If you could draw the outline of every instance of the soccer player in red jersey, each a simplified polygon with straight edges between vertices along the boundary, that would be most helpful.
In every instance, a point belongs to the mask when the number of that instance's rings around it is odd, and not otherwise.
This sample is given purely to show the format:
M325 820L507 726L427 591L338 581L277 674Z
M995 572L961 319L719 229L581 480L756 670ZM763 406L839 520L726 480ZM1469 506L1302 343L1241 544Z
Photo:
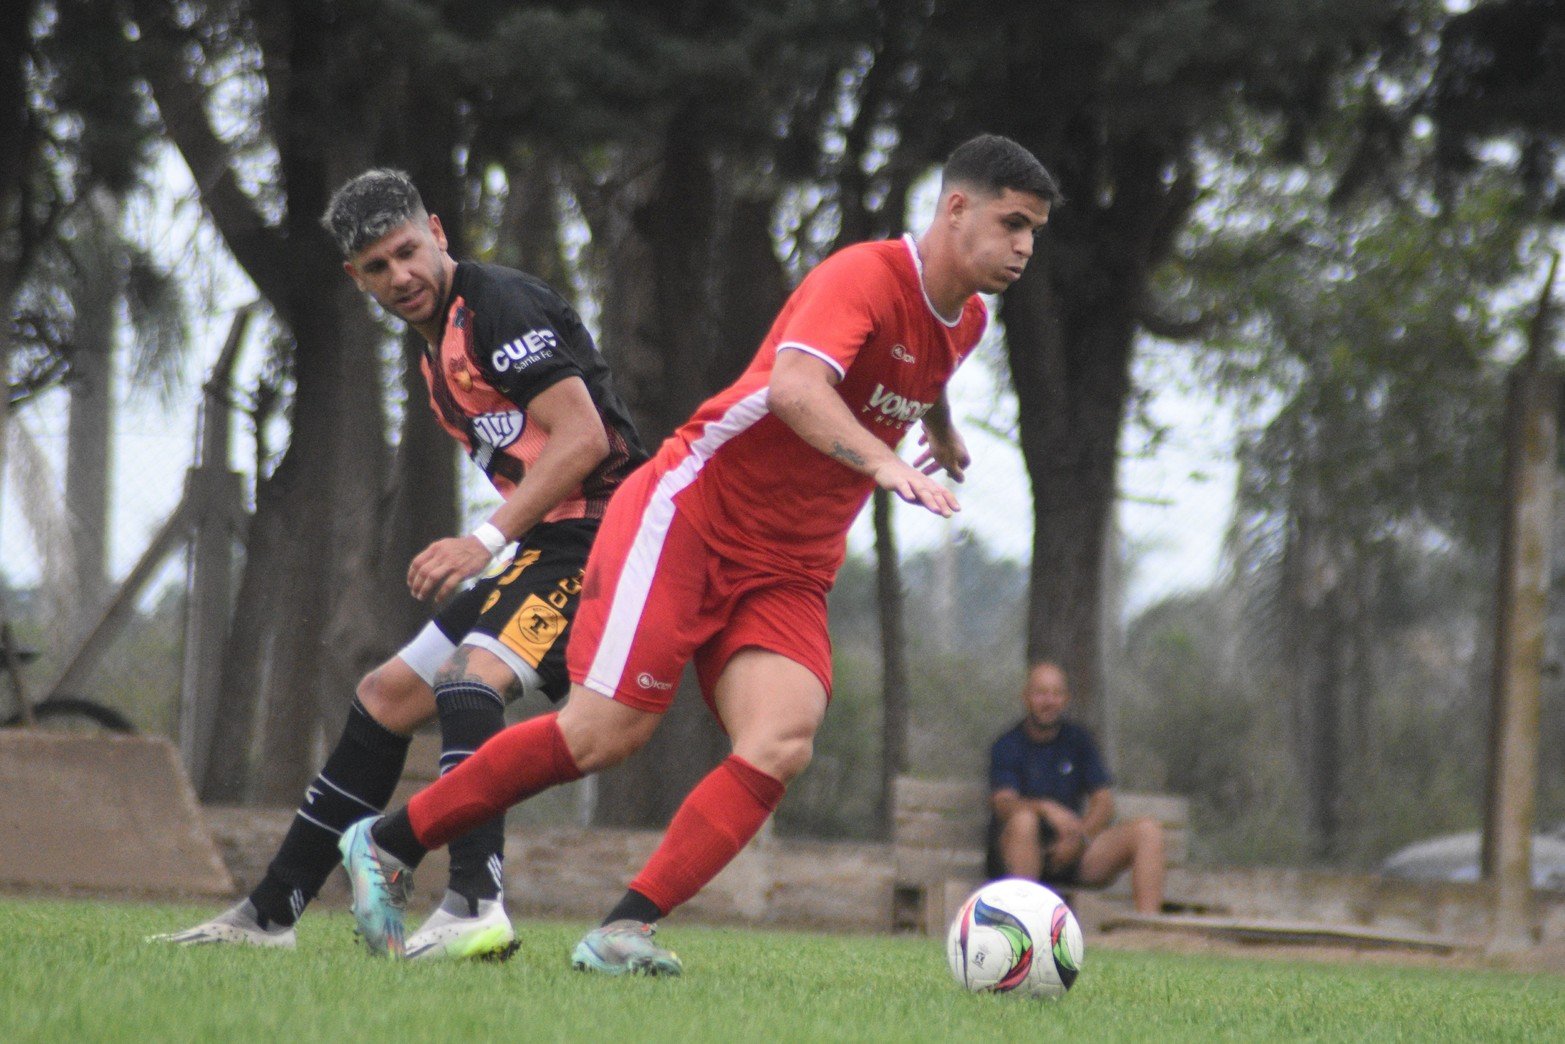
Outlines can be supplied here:
M729 388L710 399L613 496L588 563L567 661L573 686L562 710L512 726L393 815L354 825L370 835L349 873L367 886L355 905L380 924L400 917L398 890L376 882L402 879L423 853L543 789L612 766L639 749L655 731L685 664L693 661L706 700L732 740L733 753L688 794L656 851L608 917L572 953L575 967L609 973L679 974L679 958L653 941L654 924L711 880L757 832L808 760L829 700L832 673L825 597L845 556L847 530L876 486L947 518L960 509L956 497L932 476L941 468L960 482L971 459L946 403L945 386L983 334L988 312L978 293L1000 293L1020 277L1059 193L1055 181L1029 152L1009 139L985 134L958 147L945 165L936 217L921 236L850 246L820 263L790 296L749 368ZM909 465L894 448L917 421L925 450Z

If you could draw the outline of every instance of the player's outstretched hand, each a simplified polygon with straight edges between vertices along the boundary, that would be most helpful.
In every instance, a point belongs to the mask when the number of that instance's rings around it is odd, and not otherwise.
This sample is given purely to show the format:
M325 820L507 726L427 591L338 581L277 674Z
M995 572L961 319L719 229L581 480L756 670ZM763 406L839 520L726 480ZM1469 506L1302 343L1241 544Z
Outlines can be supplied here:
M474 535L438 539L412 560L408 575L409 590L420 601L442 601L456 590L460 583L486 569L493 556Z
M913 462L913 467L928 475L932 475L943 468L957 483L964 481L966 467L971 464L971 456L961 435L954 426L948 425L942 429L932 430L927 424L920 433L919 444L926 447Z
M908 503L919 505L946 518L961 510L960 504L953 493L924 473L899 459L895 459L884 464L876 469L873 476L877 485L895 494Z

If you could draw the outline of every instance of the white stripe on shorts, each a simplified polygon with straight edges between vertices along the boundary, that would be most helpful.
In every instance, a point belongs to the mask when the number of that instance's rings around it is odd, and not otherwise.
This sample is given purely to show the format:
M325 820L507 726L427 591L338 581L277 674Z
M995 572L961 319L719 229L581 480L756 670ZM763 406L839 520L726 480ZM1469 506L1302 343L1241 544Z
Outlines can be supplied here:
M584 686L612 698L616 695L653 581L662 548L675 511L673 498L696 479L704 465L722 445L767 416L767 388L763 387L735 403L717 420L707 425L700 437L690 446L689 455L660 479L643 512L642 520L621 572L599 643L586 675Z

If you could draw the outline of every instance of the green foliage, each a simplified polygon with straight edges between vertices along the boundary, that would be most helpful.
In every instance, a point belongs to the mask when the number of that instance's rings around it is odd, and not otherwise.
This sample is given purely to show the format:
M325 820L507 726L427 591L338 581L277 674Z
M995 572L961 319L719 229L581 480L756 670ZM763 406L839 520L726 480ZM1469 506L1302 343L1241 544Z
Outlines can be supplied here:
M1190 797L1192 817L1191 840L1193 861L1211 864L1290 864L1304 855L1304 841L1297 780L1287 756L1280 701L1264 660L1253 670L1235 639L1240 632L1234 602L1215 591L1169 599L1144 611L1129 628L1124 659L1110 670L1110 685L1120 698L1116 704L1119 763L1114 769L1118 784L1130 789L1165 790Z
M71 693L121 712L143 733L174 736L181 680L184 592L177 586L165 585L152 605L137 609L124 624L119 636L106 650L80 690ZM63 643L67 636L38 617L38 608L32 592L9 590L3 592L20 645L38 650L40 657L23 670L30 699L37 701L46 695L43 687L57 676L74 650Z
M994 555L976 538L967 537L946 552L935 551L915 553L902 565L908 635L909 707L908 770L914 776L980 778L987 772L987 754L992 741L1019 717L1022 670L1021 617L1027 581L1024 567ZM875 837L881 833L878 812L882 741L880 649L874 566L865 559L850 557L840 573L830 601L834 654L834 695L809 769L793 784L777 815L781 830L824 837Z
M11 900L0 902L9 940L0 953L0 989L10 1001L0 1012L0 1037L28 1041L432 1038L481 1040L523 1035L530 1040L631 1039L653 1041L881 1041L1026 1040L1040 1036L1086 1041L1171 1040L1549 1040L1565 1018L1565 994L1552 979L1489 971L1266 962L1088 948L1082 976L1058 1003L964 993L950 980L940 939L860 937L706 928L670 921L661 935L685 959L686 975L674 980L604 979L570 971L565 955L586 925L519 923L521 952L507 964L406 965L372 960L356 945L344 914L313 914L302 923L298 951L280 952L213 947L176 950L144 944L142 936L191 922L199 913L189 908Z
M845 650L839 645L834 660L834 693L825 721L817 737L813 759L807 770L792 783L776 815L777 830L787 834L826 838L868 838L880 835L878 815L881 781L881 724L878 658L860 651Z

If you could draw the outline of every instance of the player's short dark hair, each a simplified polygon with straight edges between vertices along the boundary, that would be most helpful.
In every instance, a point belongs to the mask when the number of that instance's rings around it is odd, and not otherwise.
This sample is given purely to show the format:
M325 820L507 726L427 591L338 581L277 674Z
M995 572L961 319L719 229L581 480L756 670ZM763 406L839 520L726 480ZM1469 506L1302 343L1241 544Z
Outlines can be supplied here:
M942 191L954 183L971 185L995 194L1011 189L1037 196L1052 206L1064 200L1056 180L1029 150L1009 138L991 134L983 134L968 140L953 150L943 169Z
M387 168L374 168L355 176L335 191L321 219L321 224L336 242L345 257L350 257L408 221L425 221L428 215L418 191L404 171Z

